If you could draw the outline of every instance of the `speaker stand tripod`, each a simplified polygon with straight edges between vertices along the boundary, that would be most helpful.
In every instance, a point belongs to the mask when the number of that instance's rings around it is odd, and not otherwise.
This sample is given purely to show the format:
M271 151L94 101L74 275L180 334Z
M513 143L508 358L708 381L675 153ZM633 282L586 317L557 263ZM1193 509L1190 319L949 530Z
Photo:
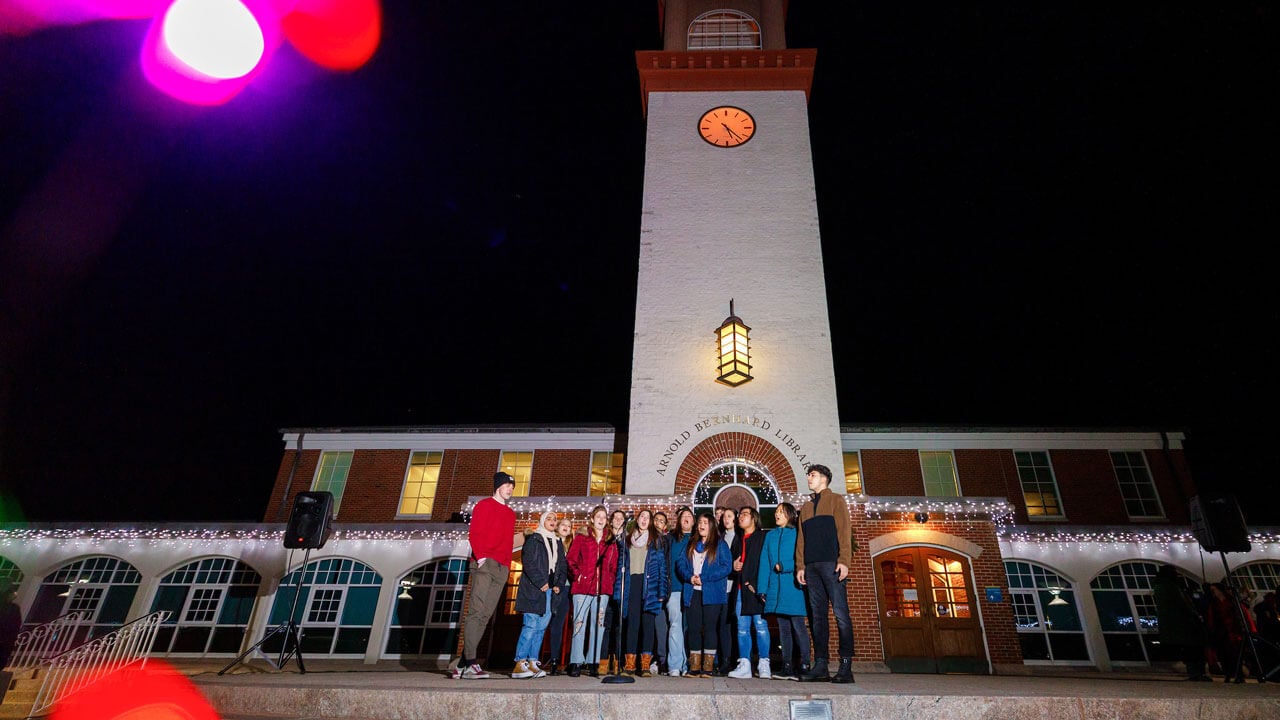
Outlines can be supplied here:
M1225 552L1219 552L1224 568L1224 577L1228 579L1227 586L1231 593L1230 601L1235 605L1238 618L1243 636L1236 650L1231 674L1226 678L1226 682L1243 682L1243 666L1245 659L1246 645L1254 660L1253 667L1258 668L1261 673L1257 680L1261 682L1271 681L1274 674L1280 671L1280 664L1268 671L1265 671L1258 649L1259 644L1268 646L1276 653L1280 653L1280 646L1263 638L1256 632L1251 629L1250 620L1245 615L1245 608L1235 592L1234 583L1230 582L1231 576Z
M276 670L282 670L290 657L296 657L299 672L304 675L306 671L300 645L300 629L294 619L311 550L307 548L304 554L304 559L297 572L297 578L295 582L293 599L287 620L267 631L262 639L246 650L216 674L220 676L238 664L270 639L283 633L284 636L278 661L272 664L270 658L265 658Z

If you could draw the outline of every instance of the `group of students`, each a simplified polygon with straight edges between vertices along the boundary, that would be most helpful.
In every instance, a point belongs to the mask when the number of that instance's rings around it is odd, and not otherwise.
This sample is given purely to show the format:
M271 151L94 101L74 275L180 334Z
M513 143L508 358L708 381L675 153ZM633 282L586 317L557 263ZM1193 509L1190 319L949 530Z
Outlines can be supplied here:
M1206 590L1190 588L1179 576L1173 565L1158 566L1152 585L1161 641L1177 649L1190 681L1212 681L1211 673L1221 674L1227 682L1244 683L1245 671L1258 682L1265 682L1267 677L1280 663L1280 616L1275 593L1268 593L1251 608L1249 600L1229 584L1222 582L1207 583Z
M643 508L631 519L622 511L593 507L582 530L576 533L570 520L550 511L543 514L535 531L518 544L524 560L514 609L523 615L512 678L534 678L561 674L597 677L611 670L635 676L710 677L756 677L852 683L853 636L843 581L847 578L851 551L847 507L828 487L832 475L824 465L813 465L807 479L814 498L799 510L788 502L777 505L774 530L763 529L756 508L721 508L696 515L689 507L678 507L673 516ZM508 517L484 500L473 514L472 600L464 626L464 652L453 678L489 677L474 661L474 644L493 610L487 581L477 590L475 571L483 570L485 550L476 551L476 522L490 523L498 512L503 520L496 534L480 527L480 538L503 537ZM840 665L835 677L830 677L827 660L827 605L835 611L840 641ZM781 642L781 663L771 667L769 615L775 618ZM510 496L503 477L495 476L495 501L504 507ZM569 662L561 666L566 623L571 619ZM546 633L550 633L548 663L539 660ZM805 619L814 617L812 645ZM621 654L612 653L619 632ZM483 622L476 614L478 592Z

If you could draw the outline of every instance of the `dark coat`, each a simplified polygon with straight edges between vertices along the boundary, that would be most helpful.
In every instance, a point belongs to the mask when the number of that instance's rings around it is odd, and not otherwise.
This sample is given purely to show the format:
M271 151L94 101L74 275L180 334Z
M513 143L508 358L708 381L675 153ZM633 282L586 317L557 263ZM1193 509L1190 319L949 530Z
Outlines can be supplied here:
M633 587L630 572L617 572L613 597L629 598L634 589L643 593L642 606L645 614L655 614L663 610L670 593L670 583L667 569L666 550L669 546L669 541L663 536L658 536L648 547L645 558L643 584L638 590ZM623 618L629 616L630 602L623 602ZM629 549L620 550L625 557Z
M1187 593L1178 583L1176 579L1157 576L1152 583L1152 589L1157 611L1159 635L1161 641L1173 645L1204 645L1208 639L1205 624Z
M755 598L755 592L744 586L749 585L757 592L762 591L756 584L759 572L760 560L766 534L764 530L757 528L746 542L746 551L742 571L731 572L730 579L734 581L733 589L741 599L741 607L740 616L762 615L765 607ZM743 556L743 534L740 529L735 535L731 549L732 562ZM734 597L729 598L730 603L734 602Z
M563 544L558 538L554 541L557 559L554 575L549 569L549 561L543 536L535 532L527 537L522 552L523 567L517 591L515 607L516 612L540 615L547 610L546 592L541 589L545 585L563 584L568 567Z

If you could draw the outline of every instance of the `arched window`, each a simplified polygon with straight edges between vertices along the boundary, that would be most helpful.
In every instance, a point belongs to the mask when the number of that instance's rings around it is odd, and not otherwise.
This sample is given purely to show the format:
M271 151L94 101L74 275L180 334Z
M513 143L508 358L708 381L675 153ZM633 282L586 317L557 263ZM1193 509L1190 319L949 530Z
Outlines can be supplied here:
M216 557L194 561L164 576L161 580L150 611L167 610L171 613L169 620L158 631L154 647L157 653L205 654L210 653L238 653L250 618L261 581L260 574L236 558Z
M382 580L379 574L361 562L344 558L326 558L309 562L304 571L296 569L282 578L268 622L274 627L287 621L293 602L299 572L303 573L294 619L301 631L301 650L304 655L363 655L368 646ZM278 634L261 645L264 653L279 653L284 639L283 634Z
M456 648L461 629L462 610L469 573L467 558L447 558L426 563L413 570L399 581L400 593L394 601L385 652L390 657L421 655L440 658L450 656Z
M1107 650L1112 662L1120 665L1177 659L1175 650L1158 642L1158 619L1151 584L1158 567L1153 562L1138 561L1117 564L1107 569L1094 578L1090 584ZM1181 580L1192 590L1198 590L1200 583L1180 573Z
M97 556L70 562L46 576L42 582L25 623L28 627L45 623L72 611L86 611L91 615L86 637L76 638L76 642L108 633L124 623L139 586L141 575L135 568L125 561L105 556Z
M1246 588L1256 594L1255 602L1268 592L1276 591L1280 584L1280 563L1272 561L1262 561L1240 566L1232 570L1232 576L1236 579Z
M1006 561L1004 564L1010 591L1010 600L1024 660L1029 663L1046 662L1069 664L1086 663L1090 660L1072 582L1049 569L1033 563L1022 561Z
M761 516L761 528L770 528L774 527L774 514L780 495L776 482L767 472L744 460L734 460L717 465L708 470L695 486L693 493L693 512L711 511L720 506L739 508L746 503L757 509Z
M18 566L6 558L0 556L0 584L11 584L15 589L19 587L24 579L24 574Z
M742 12L731 10L716 10L701 14L689 26L687 46L689 50L740 50L761 48L761 34L759 24L750 16Z

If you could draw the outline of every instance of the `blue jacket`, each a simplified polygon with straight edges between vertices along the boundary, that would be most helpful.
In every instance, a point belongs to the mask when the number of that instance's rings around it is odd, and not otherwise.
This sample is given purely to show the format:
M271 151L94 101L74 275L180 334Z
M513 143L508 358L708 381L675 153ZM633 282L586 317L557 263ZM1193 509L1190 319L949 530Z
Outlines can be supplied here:
M769 532L766 536L760 557L756 589L766 595L764 613L792 616L805 616L807 611L804 589L796 581L795 547L797 534L796 528L784 527ZM775 571L775 565L781 565L781 573Z
M643 593L643 611L647 614L654 614L664 610L671 588L667 571L666 539L660 537L655 545L651 545L646 553L643 585L638 591ZM633 589L630 571L620 569L615 579L613 598L629 598ZM624 600L622 608L624 618L628 616L630 602ZM628 558L627 554L628 550L622 550L623 557Z
M676 592L681 591L682 579L676 574L676 558L685 555L687 545L692 535L690 534L681 535L677 532L669 535L669 542L670 546L667 555L667 563L669 575L671 591Z
M714 561L704 564L701 575L702 604L706 605L725 604L728 596L726 581L732 569L732 561L729 547L721 540L718 545ZM694 588L690 581L693 574L692 564L685 551L676 557L676 572L682 583L682 603L686 608L690 605Z

